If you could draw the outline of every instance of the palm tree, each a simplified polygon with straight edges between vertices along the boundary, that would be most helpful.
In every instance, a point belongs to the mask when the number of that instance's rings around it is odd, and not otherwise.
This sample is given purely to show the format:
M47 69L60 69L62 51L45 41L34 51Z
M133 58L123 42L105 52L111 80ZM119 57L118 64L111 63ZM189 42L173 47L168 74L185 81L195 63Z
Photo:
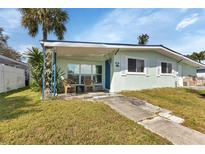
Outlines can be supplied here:
M139 36L138 37L138 44L141 45L146 45L147 44L149 40L149 36L147 34L143 34Z
M59 40L62 40L64 37L64 33L66 32L66 28L65 25L69 18L69 16L67 12L62 9L57 8L47 9L49 8L34 9L30 9L22 8L24 9L19 9L22 15L21 22L22 26L24 26L27 30L28 28L28 33L33 37L35 37L36 36L38 32L40 27L42 28L43 36L43 40L47 40L48 34L52 32L56 35ZM48 95L49 91L49 85L50 83L49 79L51 75L50 66L46 66L45 59L49 57L50 53L49 52L46 56L44 51L43 54L44 63L43 61L42 84L44 88L45 85L46 92ZM42 94L43 97L41 98L44 98L44 90Z
M55 8L50 9L48 8L35 9L23 8L24 9L19 9L22 15L21 22L22 26L24 26L27 30L28 28L28 33L33 37L35 37L37 34L41 25L42 29L43 35L43 40L47 40L48 34L52 32L56 35L59 40L61 40L65 37L63 36L66 31L66 29L65 25L69 18L69 16L67 12L61 9Z
M194 52L190 55L186 55L191 59L197 61L198 61L200 64L202 60L205 60L205 51L202 51L198 53L196 52Z

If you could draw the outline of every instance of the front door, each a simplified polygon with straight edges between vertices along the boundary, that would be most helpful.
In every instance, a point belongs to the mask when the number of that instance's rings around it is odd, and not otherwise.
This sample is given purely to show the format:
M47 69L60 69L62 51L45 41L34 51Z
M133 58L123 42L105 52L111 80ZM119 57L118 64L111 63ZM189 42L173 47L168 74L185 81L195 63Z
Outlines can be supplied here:
M110 89L110 60L106 60L105 63L105 87L106 89Z

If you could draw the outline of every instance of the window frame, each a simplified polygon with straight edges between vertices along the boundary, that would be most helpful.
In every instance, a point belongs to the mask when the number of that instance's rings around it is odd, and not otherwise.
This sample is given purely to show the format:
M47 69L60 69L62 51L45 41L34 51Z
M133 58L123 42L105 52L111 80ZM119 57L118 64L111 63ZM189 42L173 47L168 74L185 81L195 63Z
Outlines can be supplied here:
M132 75L146 75L146 72L147 68L146 63L147 59L139 57L130 56L126 56L126 74L130 75L134 74ZM144 61L144 71L142 72L129 72L128 69L128 59L142 60Z
M92 64L92 80L93 80L95 85L102 85L103 83L103 65L97 64ZM94 74L94 69L93 71L94 67L95 66L101 66L101 74L98 73ZM101 78L101 83L98 83L94 81L94 77L99 76L100 74Z
M169 75L167 76L172 75L170 76L174 75L174 62L170 61L160 61L160 75ZM172 66L172 68L171 73L162 73L162 63L165 63L173 65Z
M80 84L80 80L81 78L80 74L81 72L80 71L81 67L80 69L81 65L80 64L74 63L69 63L65 66L67 66L66 69L67 69L66 74L66 79L68 79L68 75L78 76L76 75L80 76L78 78L78 83L75 84ZM68 73L69 65L68 67L69 64L74 65L79 65L79 71L78 72L80 73L75 73L77 74L73 73Z
M68 75L72 73L69 73L68 72L68 65L70 64L74 64L79 65L79 74L72 74L74 75L79 75L79 81L77 82L80 82L75 84L78 85L83 85L85 84L81 83L81 77L84 76L91 76L91 80L95 80L94 79L93 77L97 75L101 75L101 79L102 77L101 82L102 83L95 83L94 81L94 85L103 85L103 65L101 64L94 64L80 63L67 63L67 67L66 76L67 79ZM91 74L82 74L81 71L81 65L90 65L91 67ZM93 69L94 66L97 66L95 65L100 66L101 66L102 70L102 74L94 74Z

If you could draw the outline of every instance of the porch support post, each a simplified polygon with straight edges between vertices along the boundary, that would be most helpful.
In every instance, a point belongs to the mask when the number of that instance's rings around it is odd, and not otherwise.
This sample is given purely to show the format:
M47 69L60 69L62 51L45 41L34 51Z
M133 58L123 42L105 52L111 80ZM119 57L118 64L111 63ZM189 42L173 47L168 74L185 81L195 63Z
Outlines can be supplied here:
M52 48L51 55L52 55L51 58L51 74L50 87L50 96L54 95L53 94L53 78L54 66L53 68L54 64L54 52Z
M56 52L54 49L53 54L53 58L54 56L53 61L54 59L53 68L54 82L54 89L53 87L54 91L54 96L56 96L57 92L57 87L56 74L57 76L56 70L57 72L56 67Z
M55 72L57 71L56 68L56 53L54 47L51 51L51 56L52 54L51 59L51 67L52 71L51 69L51 74L50 89L50 96L56 96L57 92L57 88L56 85L57 87L56 77L57 73Z
M45 98L45 53L46 51L44 45L43 46L43 66L42 79L42 100L46 99Z

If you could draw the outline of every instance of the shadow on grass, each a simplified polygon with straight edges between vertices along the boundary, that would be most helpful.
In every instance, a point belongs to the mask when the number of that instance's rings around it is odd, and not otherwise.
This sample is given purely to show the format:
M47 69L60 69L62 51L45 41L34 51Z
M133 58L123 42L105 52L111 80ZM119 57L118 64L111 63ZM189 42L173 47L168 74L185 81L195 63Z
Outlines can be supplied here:
M200 98L205 98L205 90L200 90L190 89L186 89L186 92L197 94Z
M2 97L6 97L10 95L14 94L18 92L22 92L26 90L30 89L29 85L28 87L25 87L14 90L12 90L8 92L6 92L0 93L0 99Z
M23 115L26 114L35 112L39 112L42 111L38 108L39 104L32 100L32 97L29 97L29 93L28 96L15 96L7 97L15 93L22 92L28 89L29 88L20 88L22 89L12 91L7 93L0 94L0 121L5 120L13 119Z

